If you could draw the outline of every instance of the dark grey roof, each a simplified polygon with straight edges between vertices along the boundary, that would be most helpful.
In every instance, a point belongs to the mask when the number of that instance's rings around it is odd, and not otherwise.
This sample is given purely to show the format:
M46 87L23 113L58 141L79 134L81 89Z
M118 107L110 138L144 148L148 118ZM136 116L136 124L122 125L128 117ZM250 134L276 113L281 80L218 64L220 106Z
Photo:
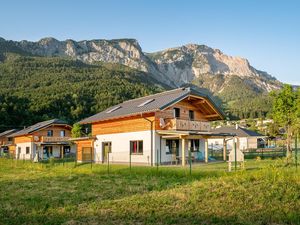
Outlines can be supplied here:
M224 126L226 127L221 127L213 130L214 133L231 133L236 134L237 137L251 137L264 136L261 134L256 132L245 128L240 127L239 126L237 130L235 126Z
M18 131L17 129L12 129L10 130L5 131L1 133L0 132L0 137L4 137L12 134Z
M154 112L162 110L175 103L185 98L190 95L198 96L206 99L213 105L215 109L219 114L221 118L225 117L224 113L218 108L209 96L193 89L194 88L188 87L186 88L180 88L168 91L163 92L156 94L130 100L111 107L99 113L85 119L84 119L78 123L85 124L105 120L126 116L136 115L141 113ZM146 101L148 104L143 105Z
M69 124L65 121L58 119L53 119L51 120L43 121L28 127L24 129L10 135L7 137L12 137L26 135L39 130L46 127L50 125L56 124L60 124L67 125Z

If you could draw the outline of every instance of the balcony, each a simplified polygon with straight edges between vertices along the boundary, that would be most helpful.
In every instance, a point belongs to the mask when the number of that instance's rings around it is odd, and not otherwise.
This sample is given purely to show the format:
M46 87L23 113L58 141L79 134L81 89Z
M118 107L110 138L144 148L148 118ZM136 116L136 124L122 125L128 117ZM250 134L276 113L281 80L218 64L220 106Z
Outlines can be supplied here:
M179 119L170 119L166 122L170 124L169 129L174 130L183 130L200 131L206 131L206 132L210 131L211 127L209 122L198 121L194 121Z
M45 143L49 143L62 142L66 142L71 138L69 137L63 137L57 136L59 137L54 137L42 136L41 138L41 142Z

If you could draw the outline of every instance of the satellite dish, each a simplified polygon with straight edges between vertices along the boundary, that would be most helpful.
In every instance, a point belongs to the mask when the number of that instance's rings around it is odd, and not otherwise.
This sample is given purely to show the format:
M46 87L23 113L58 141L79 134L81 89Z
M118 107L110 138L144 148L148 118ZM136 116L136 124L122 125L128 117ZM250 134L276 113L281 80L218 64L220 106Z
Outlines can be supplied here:
M34 136L34 140L35 142L39 141L39 137L38 136Z
M163 128L167 125L165 125L165 120L162 118L160 118L160 127Z

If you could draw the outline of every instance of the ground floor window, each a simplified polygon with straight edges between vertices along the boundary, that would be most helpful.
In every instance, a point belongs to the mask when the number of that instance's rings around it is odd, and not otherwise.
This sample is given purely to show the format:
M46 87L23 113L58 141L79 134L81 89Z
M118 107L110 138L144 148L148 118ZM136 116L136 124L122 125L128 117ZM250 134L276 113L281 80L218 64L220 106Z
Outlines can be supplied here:
M70 146L63 146L63 150L64 154L70 154L71 153L71 149Z
M170 140L172 139L167 139L166 142L166 154L174 154L179 155L179 140L174 139Z
M143 142L142 140L138 140L136 141L130 141L130 148L131 154L143 154Z
M26 147L26 154L29 154L30 152L30 147Z
M190 144L191 149L189 149L193 152L197 152L200 151L200 140L198 139L194 139L190 140L191 144L190 142L191 146Z

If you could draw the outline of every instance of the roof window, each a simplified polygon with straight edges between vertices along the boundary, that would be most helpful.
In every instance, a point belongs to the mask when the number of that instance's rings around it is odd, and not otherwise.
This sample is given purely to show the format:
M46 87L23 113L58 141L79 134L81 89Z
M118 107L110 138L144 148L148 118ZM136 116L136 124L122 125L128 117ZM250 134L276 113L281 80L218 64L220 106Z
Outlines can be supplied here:
M121 108L121 106L117 106L107 111L106 113L111 113Z
M154 101L156 99L149 99L139 105L137 106L140 107L144 106Z

